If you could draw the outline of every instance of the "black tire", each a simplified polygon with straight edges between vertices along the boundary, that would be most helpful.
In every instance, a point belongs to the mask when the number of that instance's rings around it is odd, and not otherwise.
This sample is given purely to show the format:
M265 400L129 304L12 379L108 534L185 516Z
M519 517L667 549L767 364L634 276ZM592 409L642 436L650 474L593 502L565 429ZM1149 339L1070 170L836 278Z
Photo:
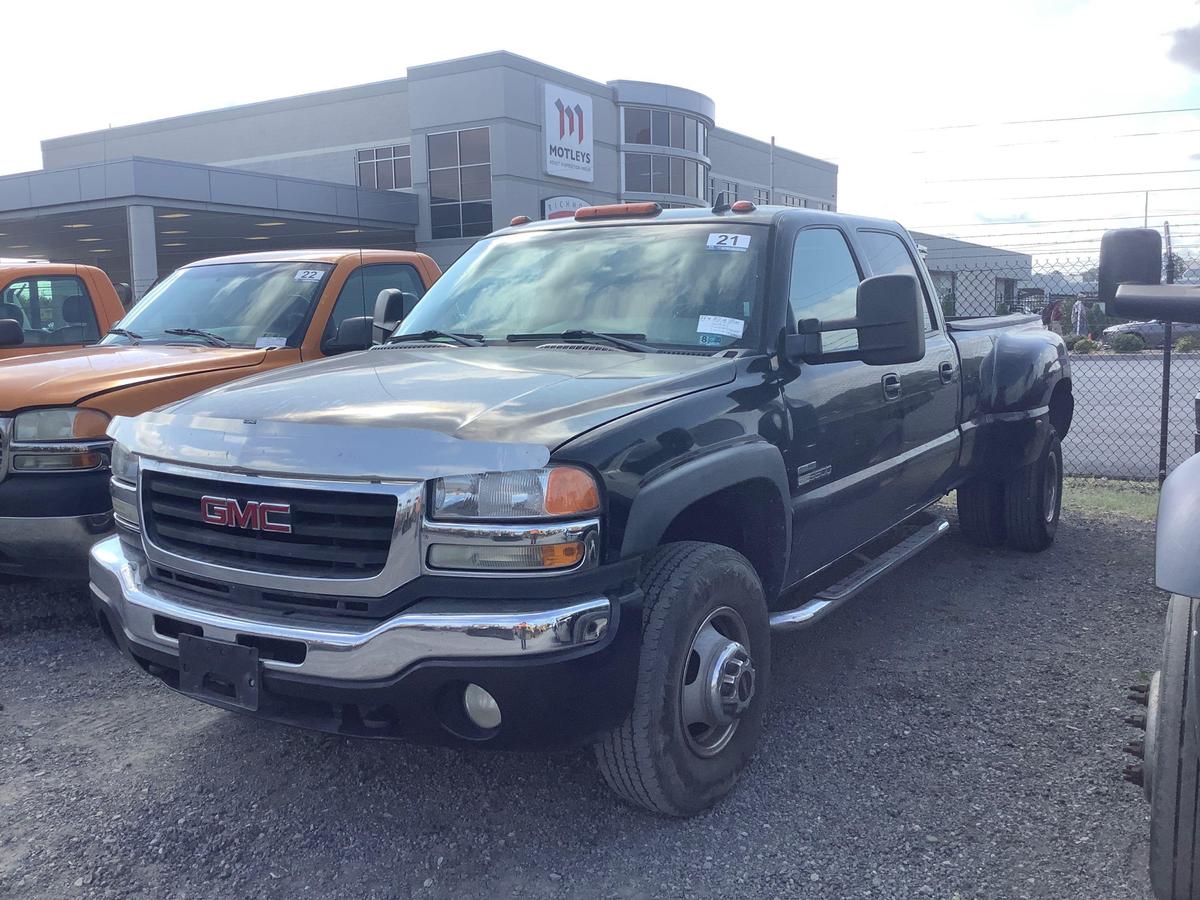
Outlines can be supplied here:
M1000 546L1005 542L1007 536L1005 518L1005 485L1001 482L978 480L960 486L956 492L959 527L963 536L970 544L984 548Z
M1196 717L1200 712L1190 700L1195 696L1189 689L1190 682L1197 677L1197 661L1191 655L1191 633L1197 619L1198 600L1174 594L1169 604L1157 698L1151 700L1156 703L1156 724L1153 735L1146 735L1153 751L1151 790L1150 873L1155 895L1161 900L1192 900L1200 897L1200 873L1196 861L1197 842L1200 838L1198 811L1200 804L1200 750L1198 746Z
M1060 439L1053 429L1040 457L1022 469L1008 481L1005 489L1004 510L1008 545L1014 549L1035 552L1045 550L1053 543L1061 511L1062 485L1062 455Z
M611 789L627 802L661 814L684 817L700 813L730 792L753 755L759 739L770 674L770 631L764 592L755 570L741 554L722 546L692 541L669 544L656 550L643 565L640 581L645 597L638 677L633 707L625 722L593 745L600 771ZM712 616L724 610L733 610L742 621L752 665L750 676L753 690L726 743L713 749L713 755L703 757L695 748L696 738L683 724L685 682L697 660L693 642Z

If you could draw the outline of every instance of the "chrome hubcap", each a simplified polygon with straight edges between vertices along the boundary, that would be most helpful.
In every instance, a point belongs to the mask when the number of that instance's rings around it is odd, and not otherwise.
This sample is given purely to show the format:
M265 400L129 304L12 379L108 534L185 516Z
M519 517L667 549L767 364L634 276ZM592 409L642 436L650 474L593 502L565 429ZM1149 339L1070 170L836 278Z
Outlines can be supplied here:
M755 691L755 670L749 649L747 628L740 615L732 608L722 607L709 614L694 635L684 669L680 705L683 730L691 749L700 756L709 757L716 755L729 743L742 716L751 705Z
M1059 465L1057 455L1050 453L1047 458L1044 493L1045 497L1045 505L1044 516L1047 523L1053 522L1057 506L1059 487Z

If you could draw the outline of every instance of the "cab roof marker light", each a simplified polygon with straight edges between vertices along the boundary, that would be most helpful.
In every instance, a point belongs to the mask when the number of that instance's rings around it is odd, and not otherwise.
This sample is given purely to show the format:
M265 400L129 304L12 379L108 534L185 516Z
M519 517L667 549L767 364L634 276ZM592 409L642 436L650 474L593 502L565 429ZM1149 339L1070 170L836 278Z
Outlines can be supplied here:
M751 200L738 200L733 203L730 208L732 212L739 213L744 213L753 212L757 207Z
M662 211L662 207L658 202L646 202L585 206L575 211L574 217L576 221L610 218L642 216L658 216Z
M526 215L516 215L510 221L510 226L518 226L527 224L532 221L530 217Z

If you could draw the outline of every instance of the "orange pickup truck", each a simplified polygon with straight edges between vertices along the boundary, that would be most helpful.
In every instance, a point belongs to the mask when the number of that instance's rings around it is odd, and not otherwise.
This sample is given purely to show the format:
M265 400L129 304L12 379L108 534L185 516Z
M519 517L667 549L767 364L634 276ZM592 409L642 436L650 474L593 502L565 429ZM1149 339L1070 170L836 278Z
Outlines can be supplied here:
M128 292L124 300L103 270L85 265L31 262L17 264L0 264L0 360L83 346L97 342L125 313L129 300Z
M343 352L366 349L397 324L441 273L434 261L423 253L385 250L307 250L244 254L201 261L184 266L158 284L94 346L0 362L0 574L86 576L87 552L93 542L112 530L107 425L112 415L133 416L234 379Z

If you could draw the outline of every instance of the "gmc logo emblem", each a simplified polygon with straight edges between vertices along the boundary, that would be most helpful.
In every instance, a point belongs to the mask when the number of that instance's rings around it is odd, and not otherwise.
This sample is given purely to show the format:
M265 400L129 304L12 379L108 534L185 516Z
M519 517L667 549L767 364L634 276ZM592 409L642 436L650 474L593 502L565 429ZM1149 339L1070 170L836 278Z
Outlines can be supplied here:
M563 139L569 134L577 136L577 143L582 144L584 140L584 112L578 104L573 107L566 106L560 99L555 99L555 106L558 112L559 126L559 140Z
M290 534L293 530L290 520L291 509L289 504L265 502L249 500L243 503L234 498L219 497L206 495L200 499L200 508L203 521L209 524L238 529Z

